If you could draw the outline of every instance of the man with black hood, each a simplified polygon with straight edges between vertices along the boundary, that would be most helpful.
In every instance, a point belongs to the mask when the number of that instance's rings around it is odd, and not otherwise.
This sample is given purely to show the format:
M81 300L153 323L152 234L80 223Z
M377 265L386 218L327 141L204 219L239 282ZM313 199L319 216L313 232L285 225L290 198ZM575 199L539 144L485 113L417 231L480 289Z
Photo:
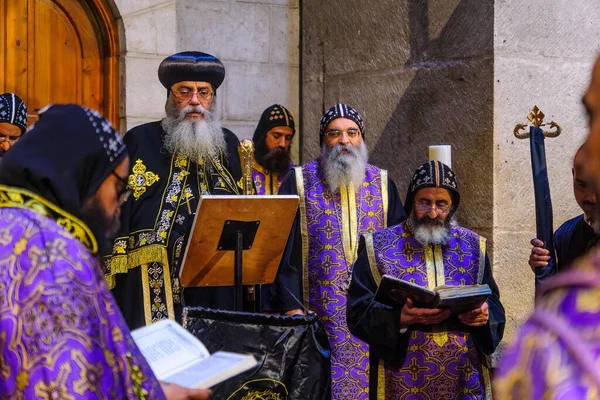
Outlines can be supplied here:
M38 398L185 399L207 399L210 391L188 389L170 384L160 384L132 339L130 332L106 284L98 254L118 226L120 206L132 192L126 186L129 158L123 141L107 120L94 111L77 105L56 105L40 111L40 119L26 136L4 157L0 171L0 345L0 393L7 398ZM64 143L76 143L66 157L64 151Z
M215 56L199 52L189 51L168 56L159 66L158 78L167 90L166 117L162 120L135 127L125 135L124 140L131 154L132 168L128 178L128 187L133 190L133 196L123 207L121 226L113 245L112 254L105 258L105 274L127 322L132 329L166 318L180 320L183 305L233 310L233 289L228 287L208 288L190 288L183 291L179 284L179 266L184 250L186 232L192 220L201 196L207 194L239 194L241 175L237 136L222 127L217 111L216 92L226 76L224 66Z
M290 150L292 141L296 131L294 118L287 108L279 104L274 104L264 110L253 136L253 140L255 147L255 159L253 164L252 179L257 195L276 195L287 172L295 166L291 162Z
M491 389L488 371L485 364L486 356L491 355L503 336L505 316L486 250L485 239L475 233L457 225L452 218L459 205L460 198L455 174L448 166L437 161L429 161L418 168L413 175L404 207L410 217L400 224L361 237L358 257L353 267L353 275L348 294L348 325L352 333L370 345L370 399L426 398L431 399L490 398ZM399 310L373 300L381 279L385 274L431 289L443 285L460 285L489 284L492 294L481 307L451 318L449 310L421 308L414 306L410 297Z
M15 93L5 93L0 95L0 159L9 148L16 143L26 131L27 119L27 109L25 104Z

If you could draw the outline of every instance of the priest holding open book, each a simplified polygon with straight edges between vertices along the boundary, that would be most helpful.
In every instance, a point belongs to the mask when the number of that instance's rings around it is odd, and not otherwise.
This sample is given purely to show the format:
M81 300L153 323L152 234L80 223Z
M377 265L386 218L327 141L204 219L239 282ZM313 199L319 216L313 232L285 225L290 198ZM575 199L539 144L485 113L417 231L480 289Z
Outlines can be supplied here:
M482 399L491 397L490 379L486 364L486 356L491 355L502 338L505 320L504 311L486 252L485 239L473 232L456 224L453 215L458 207L460 199L455 175L452 169L439 161L429 161L418 168L413 176L406 199L405 206L409 218L401 224L361 237L358 258L353 267L353 275L348 294L347 317L350 332L370 344L370 391L372 399L389 399L410 398L437 399L466 397ZM475 291L480 300L475 308L465 311L453 293L451 302L443 294L443 286L463 286L480 285ZM414 291L401 289L409 285L399 286L386 292L381 279L385 276L430 289L422 294L432 294L431 300L438 308L429 308ZM462 302L473 302L465 293Z

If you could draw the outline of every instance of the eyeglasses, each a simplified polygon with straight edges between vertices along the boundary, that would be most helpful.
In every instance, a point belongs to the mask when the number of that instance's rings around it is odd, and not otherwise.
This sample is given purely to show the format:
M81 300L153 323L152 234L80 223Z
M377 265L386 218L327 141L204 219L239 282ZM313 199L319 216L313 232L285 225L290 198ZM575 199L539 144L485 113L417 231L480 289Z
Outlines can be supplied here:
M426 203L415 203L415 209L420 212L428 213L430 210L435 209L439 215L440 214L444 215L446 214L450 211L451 207L452 206L448 204L440 205L433 204L433 205Z
M360 130L353 128L351 128L345 131L341 131L337 129L332 129L325 131L325 135L330 138L339 138L345 133L349 138L353 139L357 137L361 134Z
M182 102L190 102L195 94L199 100L207 101L211 99L214 93L210 88L202 88L195 92L186 88L180 88L182 89L171 90L171 92L174 96L177 101Z
M7 141L11 143L12 144L16 143L21 137L20 135L6 135L0 134L0 143Z
M133 192L128 186L128 181L127 179L120 176L116 173L116 172L112 171L111 172L117 179L123 183L123 188L119 191L118 196L120 206L121 205L128 201L128 200L131 196Z

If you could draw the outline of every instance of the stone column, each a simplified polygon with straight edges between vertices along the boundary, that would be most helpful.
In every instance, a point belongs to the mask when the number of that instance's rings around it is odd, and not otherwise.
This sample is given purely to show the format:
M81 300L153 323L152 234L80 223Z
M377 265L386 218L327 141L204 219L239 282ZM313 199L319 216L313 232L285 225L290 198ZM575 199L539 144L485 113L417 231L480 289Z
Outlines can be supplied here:
M531 248L529 242L535 235L535 210L528 140L516 140L512 133L516 123L526 123L529 110L536 104L544 113L546 122L557 121L564 130L558 138L546 139L546 153L554 214L555 229L567 220L582 213L574 199L571 175L572 159L577 149L583 142L587 134L587 120L581 103L599 47L597 39L600 29L597 21L600 16L600 4L592 2L573 3L567 0L539 1L495 0L494 76L494 141L493 145L494 157L494 262L496 278L504 295L502 299L508 316L507 332L505 336L508 340L519 325L525 320L533 305L534 276L527 263Z

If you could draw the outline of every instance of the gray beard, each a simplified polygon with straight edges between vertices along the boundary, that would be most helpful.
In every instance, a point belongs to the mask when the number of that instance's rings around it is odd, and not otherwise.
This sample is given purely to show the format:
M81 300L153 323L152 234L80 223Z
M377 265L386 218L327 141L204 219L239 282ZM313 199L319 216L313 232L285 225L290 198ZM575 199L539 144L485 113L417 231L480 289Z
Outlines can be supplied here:
M209 111L200 106L188 106L179 111L173 101L169 98L165 107L167 116L161 122L162 127L166 134L164 140L164 147L171 154L178 154L195 161L202 159L208 159L216 156L221 152L226 153L226 144L221 123L216 117L216 111L215 107ZM185 115L192 110L203 113L204 118L191 120L185 119Z
M457 226L457 220L453 217L444 221L437 225L431 225L427 224L423 221L418 220L413 210L409 217L414 233L416 240L423 245L443 245L448 244L450 237L450 228Z
M350 144L346 145L339 144L331 148L327 147L327 145L323 145L321 149L321 153L319 161L323 169L326 181L331 192L334 193L338 191L342 185L348 186L351 182L356 189L360 186L365 177L366 166L368 159L368 150L366 145L363 141L358 149ZM343 148L347 149L348 153L340 153Z

